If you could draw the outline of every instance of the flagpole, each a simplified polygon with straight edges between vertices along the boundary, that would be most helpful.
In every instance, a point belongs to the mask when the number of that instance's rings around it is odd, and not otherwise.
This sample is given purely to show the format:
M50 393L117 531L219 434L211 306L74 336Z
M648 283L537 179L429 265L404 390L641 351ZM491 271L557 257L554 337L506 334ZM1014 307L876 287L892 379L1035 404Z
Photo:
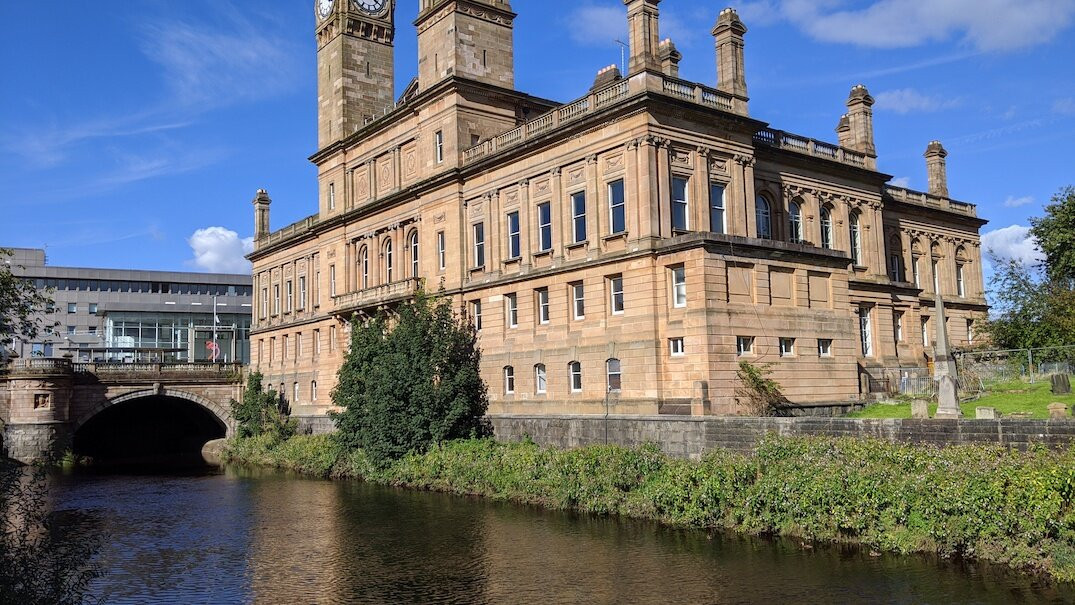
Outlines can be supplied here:
M217 337L218 339L217 330L218 317L217 314L217 297L215 294L213 297L213 344L217 346ZM215 358L213 361L216 362Z

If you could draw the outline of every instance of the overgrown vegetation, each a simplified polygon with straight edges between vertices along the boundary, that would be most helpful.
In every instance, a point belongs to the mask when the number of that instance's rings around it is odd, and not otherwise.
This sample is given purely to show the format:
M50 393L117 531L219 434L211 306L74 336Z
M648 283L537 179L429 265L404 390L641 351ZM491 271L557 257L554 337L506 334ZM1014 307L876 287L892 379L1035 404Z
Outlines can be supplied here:
M272 439L283 442L296 434L297 422L289 417L287 408L280 395L273 390L265 391L263 387L263 374L254 371L248 378L246 387L241 401L231 400L230 404L238 436L243 438L267 435Z
M492 430L484 418L488 403L486 387L480 376L480 352L477 346L477 334L472 324L454 313L450 298L435 296L420 291L414 300L397 307L392 315L382 313L366 322L353 322L350 352L340 370L337 385L331 397L341 411L332 415L339 431L334 436L340 446L349 451L361 449L375 464L384 465L407 454L424 452L433 445L447 440L488 436Z
M42 332L52 330L59 325L57 321L49 322L44 319L44 315L54 304L48 290L38 290L33 282L12 274L10 257L14 254L12 250L0 247L0 347L10 345L16 337L29 341L35 339Z
M504 444L489 440L449 441L382 466L373 464L360 450L346 450L328 436L298 437L282 444L263 438L231 442L227 455L232 461L276 466L323 476L352 477L384 484L483 496L495 499L603 514L627 515L685 527L726 529L757 534L779 534L821 541L856 542L877 550L979 558L1075 582L1075 450L1051 451L1043 448L1020 452L997 447L959 446L944 449L892 444L876 440L768 437L752 458L717 450L698 462L667 458L654 445L635 449L612 446L595 446L573 450L544 449L531 443Z
M99 544L85 535L64 529L68 524L54 524L54 514L49 512L47 482L42 469L30 470L6 464L0 459L0 603L27 605L73 605L82 603L90 582L101 574L91 561Z
M742 409L752 416L772 416L777 414L781 408L788 404L787 398L782 394L779 384L771 378L771 364L756 366L746 361L739 361L737 375L739 382L735 390L735 396Z

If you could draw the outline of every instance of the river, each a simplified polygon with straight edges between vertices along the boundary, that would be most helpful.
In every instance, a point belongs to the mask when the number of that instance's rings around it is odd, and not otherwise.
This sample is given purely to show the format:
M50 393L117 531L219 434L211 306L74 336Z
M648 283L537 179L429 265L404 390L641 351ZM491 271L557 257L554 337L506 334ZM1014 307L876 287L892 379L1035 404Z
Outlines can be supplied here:
M104 541L96 560L104 575L92 584L92 595L107 603L167 604L225 603L745 603L1075 603L1075 591L995 568L933 560L925 557L878 556L855 548L804 547L796 541L756 539L665 528L649 523L587 516L437 494L392 489L355 482L312 480L269 471L229 468L162 474L81 472L54 476L52 494L55 509L81 512L68 516L78 532L94 533Z

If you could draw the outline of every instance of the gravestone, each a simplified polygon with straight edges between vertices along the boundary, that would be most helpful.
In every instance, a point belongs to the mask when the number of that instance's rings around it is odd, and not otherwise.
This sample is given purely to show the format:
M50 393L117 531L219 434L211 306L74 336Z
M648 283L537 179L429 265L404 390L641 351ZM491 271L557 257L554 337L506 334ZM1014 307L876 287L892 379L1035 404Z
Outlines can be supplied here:
M937 387L938 408L934 418L941 419L957 419L963 417L958 398L958 384L956 380L957 368L953 357L947 332L945 309L942 296L935 295L935 320L937 325L934 355L934 377Z
M983 419L994 420L998 419L996 408L983 406L981 407L976 407L976 419Z
M1068 406L1062 403L1054 402L1049 405L1048 408L1050 416L1050 419L1065 419L1068 415Z
M912 401L911 407L912 409L912 418L917 419L929 419L929 413L928 409L929 401L917 399Z
M1066 374L1054 374L1051 378L1051 392L1055 395L1068 394L1072 393L1070 380L1070 376Z

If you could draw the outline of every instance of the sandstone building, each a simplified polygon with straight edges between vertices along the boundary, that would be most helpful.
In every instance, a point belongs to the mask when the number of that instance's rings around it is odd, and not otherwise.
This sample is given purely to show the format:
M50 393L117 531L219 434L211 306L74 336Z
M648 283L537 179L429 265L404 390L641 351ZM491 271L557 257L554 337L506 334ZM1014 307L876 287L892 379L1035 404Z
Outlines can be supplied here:
M769 364L790 401L804 405L859 399L895 369L924 367L929 360L934 296L944 296L953 343L963 346L974 339L974 323L985 314L976 207L950 198L946 185L945 150L937 141L927 147L928 193L887 186L890 177L877 171L871 96L863 86L853 87L833 145L778 130L750 116L743 52L746 28L733 10L720 11L714 27L716 86L682 80L677 69L681 56L671 41L659 38L659 0L626 0L631 52L626 75L613 66L599 71L592 88L566 105L514 90L513 33L516 16L507 0L420 0L418 76L393 100L394 3L390 0L317 0L319 149L311 158L319 170L318 212L281 230L269 230L269 194L260 190L255 199L253 364L288 397L297 416L324 416L348 340L348 320L410 297L423 279L430 290L443 286L479 327L492 413L735 414L738 361Z

